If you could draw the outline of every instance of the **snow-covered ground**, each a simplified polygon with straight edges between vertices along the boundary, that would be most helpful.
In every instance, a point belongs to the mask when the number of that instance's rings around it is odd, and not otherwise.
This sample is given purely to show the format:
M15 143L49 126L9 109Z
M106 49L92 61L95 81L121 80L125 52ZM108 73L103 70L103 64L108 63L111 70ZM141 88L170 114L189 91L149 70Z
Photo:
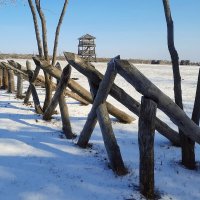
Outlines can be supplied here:
M91 149L80 149L76 144L77 139L72 141L64 139L61 130L61 124L60 115L55 115L51 122L46 122L42 120L42 116L35 114L33 107L23 105L23 101L15 98L15 94L9 94L5 91L0 90L0 199L5 200L86 200L102 200L106 199L113 200L143 199L138 190L139 158L137 132L138 130L138 119L130 124L121 124L112 118L113 129L120 147L123 159L130 173L123 177L117 177L108 166L108 162L99 125L97 125L90 141L93 145ZM186 169L180 165L181 154L180 149L172 146L169 141L156 132L155 141L155 185L157 190L160 194L162 200L173 199L179 200L200 199L200 167L198 163L197 170L192 171ZM172 71L170 66L154 65L136 65L141 72L142 72L163 91L173 99L173 90ZM181 66L181 72L182 78L184 107L186 112L190 117L192 111L198 73L199 68L196 66ZM82 106L77 102L70 98L66 98L69 110L73 131L79 135L84 125L91 106ZM116 83L136 99L140 102L141 96L122 77L117 76ZM72 77L77 78L79 83L86 88L89 89L88 83L86 78L73 69L72 73ZM118 107L137 118L137 117L115 100L109 96L108 100ZM162 112L158 111L157 116L166 122L172 127L176 128ZM95 63L96 68L104 73L106 69L106 63ZM196 161L200 162L200 150L199 145L196 145ZM42 104L44 97L44 91L40 88L38 90ZM24 65L25 60L17 60ZM24 92L27 87L27 82L25 82ZM67 62L61 61L63 67Z

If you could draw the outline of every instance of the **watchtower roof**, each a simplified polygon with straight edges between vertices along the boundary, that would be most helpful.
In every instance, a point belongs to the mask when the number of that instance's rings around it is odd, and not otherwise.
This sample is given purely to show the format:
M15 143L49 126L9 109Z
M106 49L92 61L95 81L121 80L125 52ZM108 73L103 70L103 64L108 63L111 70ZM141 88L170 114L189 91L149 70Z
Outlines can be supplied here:
M78 40L85 39L97 39L95 37L90 35L91 34L86 34L84 35L77 39L80 39Z

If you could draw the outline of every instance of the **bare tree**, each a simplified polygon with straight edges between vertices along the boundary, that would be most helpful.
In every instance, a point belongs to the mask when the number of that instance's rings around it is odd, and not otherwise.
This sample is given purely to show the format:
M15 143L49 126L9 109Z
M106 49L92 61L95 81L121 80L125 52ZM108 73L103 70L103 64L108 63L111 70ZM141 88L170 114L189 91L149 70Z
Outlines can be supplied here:
M35 0L35 5L41 22L42 34L42 42L41 42L38 24L37 21L37 15L32 0L28 0L31 11L33 17L34 25L36 36L37 43L38 45L38 49L40 57L44 57L45 60L49 62L49 54L48 43L47 34L46 19L43 11L41 7L41 1L39 0ZM61 26L64 16L65 15L68 2L68 0L65 0L64 3L63 7L58 23L56 30L55 36L53 53L52 64L54 67L56 60L57 52L58 40ZM45 83L46 93L45 100L43 108L44 112L45 111L49 104L51 100L52 96L52 88L51 83L52 79L51 76L50 76L44 72L45 78Z
M34 6L32 0L28 0L29 6L30 7L33 18L35 32L38 48L39 56L42 57L43 57L43 53L42 42L40 36L39 28L38 24L36 11Z
M58 40L61 26L63 21L64 15L65 15L68 2L68 0L65 0L63 7L58 23L56 30L54 43L53 56L52 61L52 65L54 66L56 62L57 50L58 44Z
M45 16L43 12L41 7L40 0L35 0L36 7L41 21L42 33L43 48L44 52L44 56L46 61L49 61L48 46L47 38L47 34L46 21Z
M179 67L179 59L178 54L175 48L174 41L174 26L171 14L170 5L169 0L163 0L164 11L167 24L167 30L168 48L171 56L173 73L174 83L174 89L175 103L182 109L183 109L182 96L181 83L181 79ZM186 166L186 167L190 169L194 169L195 167L195 159L194 146L194 142L189 139L188 137L183 134L181 130L179 130L181 140L182 154L182 164Z

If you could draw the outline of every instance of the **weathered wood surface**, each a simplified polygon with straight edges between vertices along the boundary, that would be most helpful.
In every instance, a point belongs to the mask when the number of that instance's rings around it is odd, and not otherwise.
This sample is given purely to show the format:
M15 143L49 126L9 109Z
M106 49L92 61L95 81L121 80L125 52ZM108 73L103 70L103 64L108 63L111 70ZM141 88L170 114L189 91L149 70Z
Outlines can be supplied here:
M1 62L1 63L4 67L5 68L8 70L9 69L13 70L15 74L21 73L22 74L24 79L28 81L29 81L28 74L19 69L14 67L15 66L12 66L9 64L5 62Z
M6 65L6 68L10 68L13 69L16 74L22 74L24 79L28 81L29 81L28 77L27 70L19 70L19 66L23 68L24 68L23 66L16 62L12 61L12 65L9 65L6 63L3 64ZM34 72L33 77L31 81L35 85L43 87L45 86L45 81L44 76L40 75L36 75L39 73L40 67L35 66L37 67L36 68ZM65 89L65 95L70 97L80 102L81 104L86 105L89 103L75 93L67 89ZM31 86L30 86L27 91L26 94L24 101L24 103L28 103L31 93ZM52 82L52 86L53 90L56 90L57 86L56 84Z
M111 121L109 117L109 116L105 102L111 88L114 82L114 80L116 76L116 71L112 69L110 70L108 69L97 91L92 81L91 83L90 81L90 86L93 93L94 101L91 111L96 113L101 130L105 146L107 152L111 167L115 173L116 172L119 175L123 175L127 174L127 170L124 165L121 154L120 149L117 143L115 136L113 132Z
M192 120L198 125L199 125L200 115L200 108L199 104L200 100L200 70L199 68L198 80L197 85L195 98L193 110L192 115Z
M68 86L72 91L76 93L84 99L90 103L94 102L93 101L90 93L86 90L80 85L76 82L74 80L70 79ZM118 119L120 121L125 123L129 123L133 121L133 117L132 117L124 112L113 106L109 106L111 105L109 103L105 103L107 104L108 112ZM54 67L50 65L45 61L39 59L35 57L33 57L33 59L36 65L40 65L40 67L44 70L45 70L52 76L57 79L60 79L61 75L61 71Z
M124 167L124 162L123 162L119 146L118 145L114 134L113 131L110 118L108 113L107 108L105 103L99 105L96 112L97 114L99 123L103 137L104 142L108 156L112 170L118 175L126 175L128 172L125 166Z
M106 74L99 87L97 89L95 86L89 79L89 81L91 89L91 92L94 99L93 105L91 110L89 114L88 115L87 119L82 131L81 131L77 145L78 144L80 147L85 148L86 148L92 133L95 127L97 120L97 116L96 111L98 107L102 102L106 101L106 99L110 90L111 86L113 85L114 79L116 75L116 72L112 70L107 70ZM111 76L113 78L110 80ZM108 85L108 81L110 81L109 83Z
M62 70L61 66L59 62L57 62L55 66L55 68L56 68L61 71L62 71ZM57 86L59 82L59 81L57 78L56 82L57 80Z
M3 72L2 77L2 85L1 89L5 89L4 90L8 89L8 70L5 65L1 62L0 61L0 65L2 69L2 74Z
M83 74L95 84L98 86L101 81L103 77L103 76L99 71L94 68L94 66L87 62L86 62L77 55L72 53L66 52L64 54L68 63L81 73ZM139 116L140 108L140 103L138 102L133 98L129 95L122 89L115 84L114 83L110 91L110 95L112 96L126 107L131 111L138 116ZM179 134L162 121L160 119L156 118L156 130L161 134L167 138L175 145L180 146L180 141Z
M26 73L27 70L19 63L14 61L15 60L7 60L8 64L13 67L20 70L21 71L25 73Z
M3 84L3 69L0 65L0 90Z
M63 128L62 129L67 139L72 139L76 137L76 136L77 135L73 134L71 124L70 122L68 108L65 99L65 95L64 97L63 91L62 91L58 98L60 110L61 115L62 123ZM68 68L64 69L62 75L61 74L61 79L59 85L60 86L66 88L70 78L71 71L71 67L69 65Z
M200 100L200 68L199 70L198 79L197 83L195 99L193 109L192 115L192 119L194 122L195 123L199 126L200 114L200 108L199 104ZM190 148L189 153L190 151L190 157L189 161L191 162L187 162L187 168L191 169L195 169L196 168L195 155L194 149L195 145L195 142L188 138L187 139L187 143L189 143L188 148ZM192 151L192 155L191 153Z
M154 142L155 126L155 122L156 112L157 106L155 102L143 96L141 102L141 103L140 115L138 123L139 128L138 133L138 139L140 156L139 169L139 178L140 192L146 197L150 199L154 199Z
M174 40L174 25L171 12L170 5L170 1L168 0L163 0L163 4L165 15L167 26L167 32L168 48L170 53L172 64L173 73L174 87L174 94L175 102L182 110L183 108L182 95L181 82L181 78L179 66L179 58L178 53L175 47ZM181 144L182 150L182 164L188 168L191 168L191 165L195 166L195 159L194 161L195 156L194 151L194 146L193 144L187 136L183 133L181 129L179 131Z
M67 139L72 139L76 137L76 136L77 135L73 134L70 121L69 116L68 108L65 100L65 97L62 93L61 96L59 98L59 107L61 108L60 110L62 122L62 127L63 125L62 129Z
M67 86L70 78L71 73L71 69L70 65L69 65L64 68L56 91L49 105L44 114L43 119L47 120L51 119L51 117L54 111L58 104L59 103L63 127L63 131L67 139L71 139L75 137L75 136L72 132L71 124L69 118L68 110L64 95L64 90Z
M32 88L31 83L33 84L35 83L37 78L39 75L39 73L40 69L37 65L36 68L32 77L30 81L29 79L30 83L30 84L27 90L26 95L24 101L25 104L29 102L31 95L31 86ZM28 72L29 68L31 70L30 62L26 62L26 66ZM45 81L44 79L43 86L45 86Z
M36 113L41 114L43 114L43 110L40 104L39 98L35 87L34 83L31 82L32 78L34 74L31 70L28 70L29 79L30 87L33 98L33 100L35 108Z
M57 106L59 101L58 100L60 95L63 94L65 88L67 87L71 73L71 67L68 65L69 66L65 67L61 76L61 78L58 85L54 95L51 101L44 114L43 119L46 120L50 120Z
M14 73L12 69L8 69L8 93L14 93L15 91L15 86L14 77Z
M195 141L200 144L200 129L186 114L178 105L173 102L173 100L166 95L157 87L149 80L135 67L127 61L125 60L115 60L115 62L117 69L118 73L128 81L138 92L147 97L153 100L157 103L159 109L160 109L182 130L184 134L194 141Z
M23 75L21 73L17 73L16 77L17 75L17 90L16 97L22 99L24 97L23 94ZM21 66L19 66L20 71L21 70Z
M33 83L35 87L34 81L31 81L33 80L29 78L29 86L26 92L26 94L24 99L24 103L27 104L28 104L29 100L30 100L31 94L32 88L31 90L32 86L31 87L30 83ZM31 66L28 65L30 64L26 62L26 69L28 74L28 70L31 70ZM36 71L34 72L34 76L36 74L38 77L39 70L38 72L36 67ZM13 64L16 65L15 61ZM11 62L10 64L12 64Z
M91 89L91 92L94 99L93 105L91 110L89 114L83 129L81 133L77 144L81 147L86 147L88 143L90 137L96 124L98 117L98 119L103 137L104 142L107 153L110 163L111 167L113 170L115 172L119 175L123 175L127 173L127 171L124 165L121 155L120 150L118 145L114 134L109 116L106 105L106 99L116 76L116 71L112 69L111 70L107 70L107 71L99 87L100 88L96 88L93 83L89 81Z

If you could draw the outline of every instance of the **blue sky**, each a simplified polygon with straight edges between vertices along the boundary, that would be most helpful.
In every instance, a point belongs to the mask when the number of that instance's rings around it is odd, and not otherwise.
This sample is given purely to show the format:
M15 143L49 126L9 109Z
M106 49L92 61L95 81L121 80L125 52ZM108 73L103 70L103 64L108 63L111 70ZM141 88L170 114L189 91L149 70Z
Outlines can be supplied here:
M86 33L93 35L97 38L96 41L97 48L96 49L98 57L113 57L120 54L122 58L160 59L170 59L167 44L166 25L163 7L162 0L69 0L69 4L64 21L62 26L59 43L59 51L61 55L63 51L68 51L77 52L78 38ZM3 6L0 7L0 52L5 53L37 53L37 49L34 32L32 17L26 0L18 1L17 5ZM175 45L181 59L189 59L195 61L200 61L200 11L200 0L171 0L171 9L175 27ZM50 52L52 52L55 29L63 2L63 0L42 0L43 6L47 21L49 48Z

